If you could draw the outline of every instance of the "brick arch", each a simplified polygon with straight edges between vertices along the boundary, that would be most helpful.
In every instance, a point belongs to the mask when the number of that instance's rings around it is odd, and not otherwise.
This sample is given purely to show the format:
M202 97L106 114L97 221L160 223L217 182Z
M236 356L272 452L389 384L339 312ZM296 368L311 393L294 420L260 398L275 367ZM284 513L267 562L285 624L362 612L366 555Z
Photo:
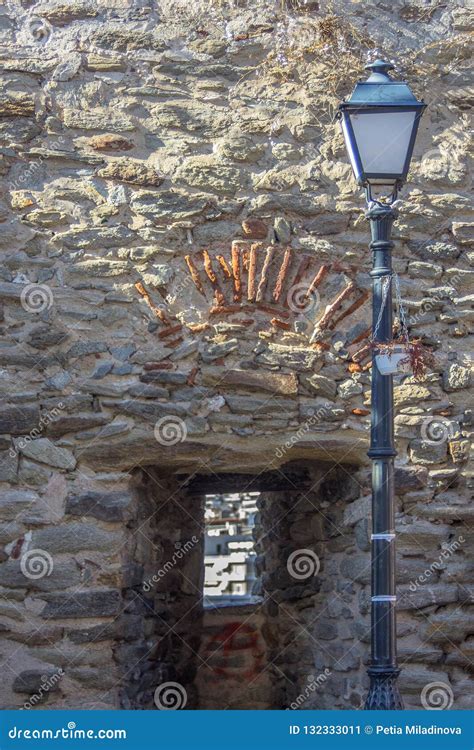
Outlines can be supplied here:
M275 335L285 332L299 333L303 345L309 344L317 350L330 350L333 333L342 325L345 330L353 329L348 356L351 372L370 367L370 352L367 342L370 330L367 325L369 292L366 283L362 283L357 266L317 257L313 254L289 246L244 240L235 240L222 249L196 251L186 255L179 268L178 293L184 294L190 285L196 290L205 309L203 321L193 322L179 320L169 301L173 294L164 293L161 304L155 305L148 290L141 281L135 285L139 293L154 310L160 325L158 337L172 347L182 343L184 333L199 334L224 318Z

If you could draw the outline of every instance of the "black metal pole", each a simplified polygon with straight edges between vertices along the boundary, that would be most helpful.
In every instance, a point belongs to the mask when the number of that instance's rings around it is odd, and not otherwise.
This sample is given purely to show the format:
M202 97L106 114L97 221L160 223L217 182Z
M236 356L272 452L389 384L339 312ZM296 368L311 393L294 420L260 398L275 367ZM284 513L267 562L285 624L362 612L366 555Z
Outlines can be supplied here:
M396 601L394 503L393 465L395 456L393 418L393 375L381 375L376 366L374 351L372 359L371 443L368 454L372 461L372 532L371 545L372 567L371 636L371 662L367 671L370 678L370 687L365 706L366 710L402 710L403 704L396 682L399 673L396 650ZM366 217L370 223L372 241L370 245L373 256L373 266L371 271L373 296L373 332L377 323L376 340L380 342L392 341L392 294L391 283L393 243L391 239L392 226L398 212L389 204L376 203L369 207Z

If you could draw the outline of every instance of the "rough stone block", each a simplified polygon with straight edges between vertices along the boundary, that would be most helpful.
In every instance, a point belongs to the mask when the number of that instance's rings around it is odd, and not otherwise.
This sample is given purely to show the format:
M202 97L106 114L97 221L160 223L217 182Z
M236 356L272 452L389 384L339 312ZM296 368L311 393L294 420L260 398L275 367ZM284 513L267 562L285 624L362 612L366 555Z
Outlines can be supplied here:
M131 505L133 501L133 497L129 494L125 492L112 492L108 493L94 492L90 491L80 495L69 495L66 501L66 514L78 516L91 516L104 521L111 522L124 521L129 520L132 516L132 512Z
M107 617L116 616L120 611L122 604L122 598L120 592L116 590L106 589L108 590L85 591L73 592L70 594L54 594L48 595L47 603L41 614L44 619L57 619Z
M37 493L31 490L9 490L0 492L0 516L4 522L15 519L17 515L27 510L34 508L39 499Z
M57 468L62 469L73 470L76 465L76 460L72 452L64 448L58 447L47 438L39 438L28 442L22 439L15 441L16 446L20 453L38 462Z
M296 395L298 391L298 380L295 374L268 373L254 372L247 370L226 370L216 367L202 369L202 383L205 385L218 385L222 388L229 387L233 388L240 387L245 389L271 391L269 392L285 395Z
M18 693L26 693L30 695L38 694L39 695L58 691L61 677L62 676L58 669L54 670L49 667L39 670L27 670L20 672L13 682L13 692Z
M455 363L453 363L448 369L443 372L443 389L447 392L452 392L466 388L469 386L471 378L471 373L469 368Z
M9 407L2 406L0 410L0 433L15 435L26 434L38 428L39 418L39 409L37 405L26 405L22 404L17 407L13 406Z
M75 522L68 524L63 524L59 526L52 526L34 531L32 537L31 547L47 550L50 554L63 553L74 553L83 550L98 550L102 552L118 549L122 538L122 534L102 530L95 524Z

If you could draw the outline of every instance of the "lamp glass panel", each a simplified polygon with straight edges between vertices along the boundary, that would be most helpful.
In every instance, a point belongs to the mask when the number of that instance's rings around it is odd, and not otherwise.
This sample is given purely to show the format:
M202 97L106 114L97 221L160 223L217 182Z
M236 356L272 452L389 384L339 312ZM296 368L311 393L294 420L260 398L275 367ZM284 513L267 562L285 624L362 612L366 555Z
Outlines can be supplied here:
M380 175L389 174L402 176L414 125L416 113L412 111L406 111L400 112L390 111L388 112L354 112L350 114L350 118L364 174Z

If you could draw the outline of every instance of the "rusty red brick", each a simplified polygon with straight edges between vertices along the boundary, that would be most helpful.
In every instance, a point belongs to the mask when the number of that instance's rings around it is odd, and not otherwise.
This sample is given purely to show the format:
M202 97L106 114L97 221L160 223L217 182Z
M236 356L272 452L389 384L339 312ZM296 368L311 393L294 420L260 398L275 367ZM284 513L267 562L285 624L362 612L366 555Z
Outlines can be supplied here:
M328 327L331 320L346 298L352 295L356 288L352 282L347 286L338 294L334 300L326 309L324 314L317 324L317 330L320 331L324 330Z
M181 325L183 324L177 324L177 325L169 327L163 330L158 333L158 338L163 339L173 335L181 331L183 326Z
M164 325L170 325L170 321L165 312L160 308L152 302L149 292L145 288L142 282L137 282L134 286L142 297L143 297L150 308Z
M242 227L245 237L251 239L262 240L266 238L268 233L268 229L267 225L264 221L260 219L256 219L248 218L242 222Z
M187 265L193 281L197 289L201 294L201 295L205 297L205 293L203 285L200 277L199 272L195 265L193 260L190 255L185 255L185 261Z
M256 294L256 302L262 302L263 300L268 280L269 269L274 255L275 250L275 246L269 246L267 249L260 277Z
M224 274L225 279L227 280L232 278L232 274L230 269L225 258L221 255L216 255L216 259L219 263Z
M240 261L240 247L237 242L233 242L231 250L232 264L232 270L234 282L234 293L233 297L235 302L240 302L242 295L241 270Z
M290 330L291 327L290 324L279 319L275 317L271 319L271 324L280 329L285 330Z
M290 266L292 258L292 251L289 246L285 251L284 256L282 261L272 296L275 303L279 302L283 289L284 285Z
M319 287L331 268L331 264L323 264L318 271L311 282L306 293L306 297L310 297L313 292Z
M150 362L144 364L143 369L146 371L162 370L173 369L174 365L170 362Z
M207 250L203 250L203 258L205 271L214 290L215 300L217 305L222 305L225 303L225 299L221 289L220 288L217 278L212 265L212 260Z
M257 254L258 250L262 248L262 243L253 243L250 249L250 256L248 276L248 285L247 298L249 302L253 302L255 300L256 292L255 286L256 282L257 260Z

